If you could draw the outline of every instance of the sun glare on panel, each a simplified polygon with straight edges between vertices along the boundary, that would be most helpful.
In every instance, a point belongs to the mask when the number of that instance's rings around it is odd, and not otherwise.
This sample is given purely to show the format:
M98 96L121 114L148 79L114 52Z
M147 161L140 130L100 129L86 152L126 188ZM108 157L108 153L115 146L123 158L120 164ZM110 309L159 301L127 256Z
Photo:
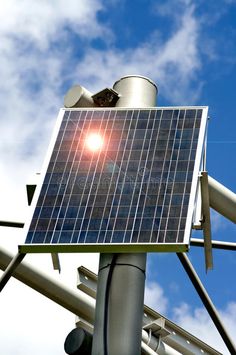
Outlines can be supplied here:
M85 142L88 149L93 152L96 152L102 149L104 142L103 137L98 133L91 133L87 135Z

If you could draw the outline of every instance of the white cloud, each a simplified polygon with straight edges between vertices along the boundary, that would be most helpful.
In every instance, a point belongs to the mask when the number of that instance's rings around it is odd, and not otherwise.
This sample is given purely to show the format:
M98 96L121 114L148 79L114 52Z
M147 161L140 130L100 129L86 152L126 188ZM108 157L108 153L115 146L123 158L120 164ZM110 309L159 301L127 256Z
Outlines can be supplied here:
M28 0L20 1L10 0L1 4L0 21L0 74L1 78L0 103L1 139L0 143L1 161L0 165L1 177L1 199L2 203L0 209L1 219L19 214L19 218L23 218L27 200L22 199L28 176L40 171L43 157L46 151L53 122L54 122L59 108L63 105L63 98L61 94L61 89L68 77L72 78L73 72L70 67L72 43L68 40L72 31L79 38L91 39L99 36L108 37L110 30L106 28L96 19L98 12L102 10L102 2L98 0L79 1L73 0L48 1L32 2Z
M42 49L49 46L51 41L57 41L64 33L66 29L71 29L76 33L87 38L97 37L107 31L96 19L97 14L102 8L102 3L98 0L92 0L80 1L72 0L68 1L64 0L53 0L49 2L45 0L33 3L29 0L24 0L20 2L16 0L10 0L1 4L0 23L0 32L4 35L10 36L14 39L18 39L22 42L27 42Z
M166 313L168 302L168 301L165 295L164 296L164 291L161 287L160 285L155 282L150 282L149 284L148 282L145 288L145 304L152 308L153 308L159 312L160 313Z
M49 354L64 354L63 347L66 336L74 327L74 315L53 302L36 293L22 284L12 279L7 286L1 293L1 301L0 305L1 317L0 332L1 354L12 354L23 355L30 354L41 355L42 353ZM26 340L22 343L22 339Z
M192 309L189 305L184 303L178 307L174 309L174 321L179 325L194 335L224 354L229 354L219 334L207 313L205 309L201 308ZM232 302L227 305L225 309L219 312L226 327L233 340L234 333L236 335L236 303Z
M201 66L198 44L199 38L199 29L198 22L194 13L194 7L191 5L186 5L178 20L178 26L174 33L171 34L166 42L161 42L157 33L153 33L148 39L146 43L141 44L139 47L120 50L113 48L106 50L99 50L91 49L87 51L83 60L81 60L77 67L76 73L83 81L88 82L93 89L96 90L107 85L108 82L112 83L121 76L129 74L140 74L148 76L152 79L156 80L163 96L167 97L171 102L180 104L189 103L194 103L198 98L201 88L202 82L195 83L194 90L192 87L198 71Z

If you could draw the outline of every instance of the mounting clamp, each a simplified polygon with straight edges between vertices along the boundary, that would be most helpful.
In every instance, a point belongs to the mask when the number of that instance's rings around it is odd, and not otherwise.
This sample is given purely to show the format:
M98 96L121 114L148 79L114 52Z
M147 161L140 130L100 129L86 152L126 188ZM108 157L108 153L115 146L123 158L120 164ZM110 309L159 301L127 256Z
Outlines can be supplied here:
M106 88L101 91L93 95L92 98L95 104L101 107L114 107L119 98L119 94L114 90L110 88Z
M163 338L166 337L171 334L165 327L165 319L161 317L154 321L144 326L143 329L150 332L157 337Z

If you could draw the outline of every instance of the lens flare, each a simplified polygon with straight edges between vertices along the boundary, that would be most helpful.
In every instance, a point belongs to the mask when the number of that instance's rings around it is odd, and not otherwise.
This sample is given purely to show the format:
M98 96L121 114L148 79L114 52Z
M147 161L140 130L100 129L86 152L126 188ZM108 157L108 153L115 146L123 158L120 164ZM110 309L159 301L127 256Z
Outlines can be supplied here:
M101 135L97 133L92 133L88 135L87 134L86 141L87 142L85 142L88 149L93 152L97 152L97 151L101 150L102 147L104 143L103 139Z

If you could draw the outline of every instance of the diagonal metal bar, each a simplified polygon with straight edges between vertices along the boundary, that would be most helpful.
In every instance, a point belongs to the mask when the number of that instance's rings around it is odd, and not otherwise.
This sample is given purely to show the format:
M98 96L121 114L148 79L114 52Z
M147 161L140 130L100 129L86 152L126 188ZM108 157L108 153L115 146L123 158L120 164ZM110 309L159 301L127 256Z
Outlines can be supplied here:
M21 262L25 256L27 254L20 253L18 252L14 258L13 258L4 272L1 278L0 279L0 293L2 290L9 280L17 267Z
M23 222L7 221L0 221L0 226L7 227L23 228L24 227L24 223Z
M177 255L184 268L197 292L208 312L217 329L229 351L232 354L236 354L236 347L234 343L223 324L217 311L213 303L196 272L193 266L185 253L177 253Z

